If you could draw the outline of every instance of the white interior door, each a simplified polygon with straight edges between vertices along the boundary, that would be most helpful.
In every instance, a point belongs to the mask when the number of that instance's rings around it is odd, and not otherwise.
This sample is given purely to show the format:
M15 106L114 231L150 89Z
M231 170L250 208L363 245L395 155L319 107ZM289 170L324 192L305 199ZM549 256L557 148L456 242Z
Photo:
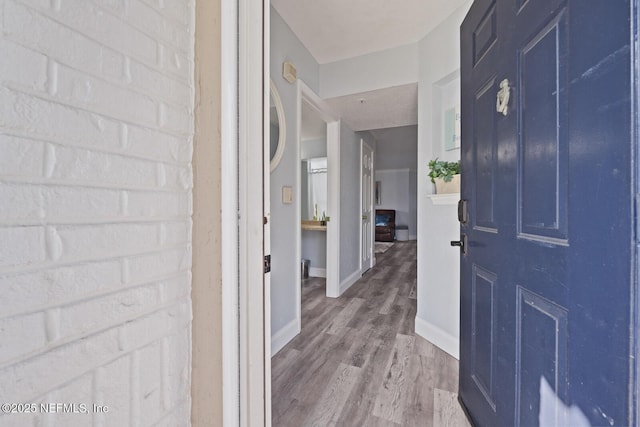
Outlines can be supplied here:
M361 216L362 220L361 225L361 270L362 274L373 266L373 218L373 150L361 138Z

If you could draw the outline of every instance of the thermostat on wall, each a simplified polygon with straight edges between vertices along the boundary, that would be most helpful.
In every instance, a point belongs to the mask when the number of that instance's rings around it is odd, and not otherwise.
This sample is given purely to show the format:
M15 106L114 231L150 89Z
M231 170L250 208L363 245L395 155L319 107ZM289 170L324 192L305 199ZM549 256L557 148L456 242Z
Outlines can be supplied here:
M292 63L287 61L283 63L283 78L289 82L289 83L293 83L296 81L297 77L297 71L295 67Z

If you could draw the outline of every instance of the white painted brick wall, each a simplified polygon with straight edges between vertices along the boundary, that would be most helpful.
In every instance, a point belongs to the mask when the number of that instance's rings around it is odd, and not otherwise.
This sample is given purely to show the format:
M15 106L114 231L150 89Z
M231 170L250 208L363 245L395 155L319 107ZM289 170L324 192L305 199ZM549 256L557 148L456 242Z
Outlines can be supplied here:
M86 405L89 413L41 413L0 415L0 426L105 426L188 425L190 416L191 326L191 250L192 178L194 0L0 0L0 403L54 403ZM93 412L93 404L109 406L106 413Z

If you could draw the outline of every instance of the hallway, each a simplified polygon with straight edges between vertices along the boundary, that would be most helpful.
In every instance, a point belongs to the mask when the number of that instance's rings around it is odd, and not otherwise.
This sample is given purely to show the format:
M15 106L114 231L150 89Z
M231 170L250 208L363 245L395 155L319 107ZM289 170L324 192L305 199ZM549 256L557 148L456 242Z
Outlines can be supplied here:
M328 425L351 426L463 426L468 425L457 402L458 361L413 333L416 310L416 241L396 243L383 254L377 254L377 265L338 299L325 298L325 279L312 278L304 281L302 295L302 332L272 359L273 426L324 426Z

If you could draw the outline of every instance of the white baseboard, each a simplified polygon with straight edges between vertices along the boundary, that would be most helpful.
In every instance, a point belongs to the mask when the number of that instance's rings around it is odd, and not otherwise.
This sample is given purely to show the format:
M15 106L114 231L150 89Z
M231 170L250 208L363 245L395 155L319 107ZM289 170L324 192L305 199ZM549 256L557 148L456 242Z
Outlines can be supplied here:
M362 277L360 270L357 270L340 284L340 288L339 293L341 295L347 290L356 282Z
M309 270L309 276L312 277L317 277L326 278L326 268L320 268L310 267Z
M301 327L299 319L294 319L278 331L272 335L271 340L271 355L272 357L276 354L288 343L297 335L301 332Z
M432 343L455 358L459 360L459 339L446 332L440 328L416 316L415 321L415 333Z

